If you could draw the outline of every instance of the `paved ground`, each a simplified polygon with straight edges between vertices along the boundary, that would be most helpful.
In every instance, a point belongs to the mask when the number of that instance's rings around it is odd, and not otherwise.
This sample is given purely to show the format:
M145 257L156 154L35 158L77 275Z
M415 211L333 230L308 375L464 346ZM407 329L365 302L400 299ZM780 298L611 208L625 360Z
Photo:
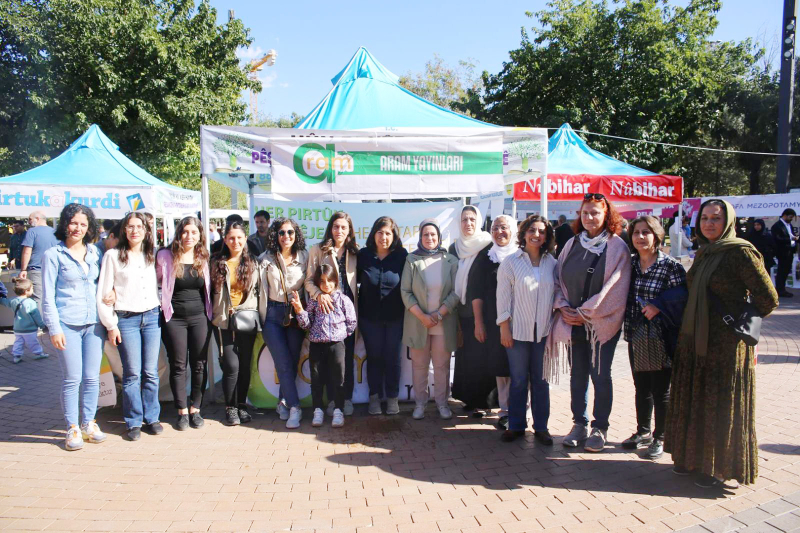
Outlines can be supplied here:
M758 431L760 450L760 477L755 485L732 490L709 491L695 487L690 479L672 475L668 456L654 463L619 448L618 443L634 431L633 387L624 343L620 345L614 368L615 402L607 452L598 455L571 451L558 444L548 449L528 440L503 445L490 417L477 421L454 407L458 418L445 422L434 417L432 408L424 422L412 421L407 404L397 417L369 417L362 406L344 429L311 429L308 416L301 430L288 432L273 413L261 413L250 425L231 428L221 425L222 410L218 405L205 408L206 428L179 433L169 426L160 437L143 436L139 443L126 442L120 437L123 427L119 410L106 409L99 414L100 426L111 434L107 443L69 454L63 448L64 429L59 400L60 369L56 358L13 365L7 348L13 340L12 334L0 334L0 457L0 530L5 531L280 531L395 532L476 531L506 533L529 531L585 532L666 531L691 528L695 531L791 531L800 525L800 294L793 303L782 299L782 307L765 322L758 366ZM567 385L552 386L551 432L561 436L571 428ZM163 420L174 420L174 408L165 404Z

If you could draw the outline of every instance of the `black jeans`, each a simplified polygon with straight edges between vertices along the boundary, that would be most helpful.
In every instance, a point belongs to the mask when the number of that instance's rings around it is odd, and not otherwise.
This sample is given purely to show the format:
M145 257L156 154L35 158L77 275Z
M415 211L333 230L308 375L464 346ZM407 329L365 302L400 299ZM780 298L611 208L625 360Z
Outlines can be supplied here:
M777 257L777 269L775 279L776 290L780 294L784 294L786 291L786 282L789 275L790 274L793 261L793 253L789 252L789 253L782 252Z
M191 376L191 399L192 407L200 409L207 380L207 362L211 331L210 325L205 313L185 317L180 317L173 315L170 321L164 322L161 331L162 340L165 346L170 367L170 384L176 409L187 409L186 383L187 355Z
M345 341L320 343L311 342L309 349L309 359L311 379L312 402L315 409L324 409L323 398L323 389L326 383L330 384L328 388L329 394L333 393L333 398L336 408L343 410L345 397L345 372L346 367L345 360L346 354Z
M222 381L226 407L245 406L250 382L251 365L253 357L253 349L257 333L248 334L240 333L235 333L231 330L225 329L220 329L222 349L222 354L220 362L223 372Z
M637 432L642 434L651 432L651 416L655 410L655 428L652 433L654 438L663 440L667 409L669 402L669 395L671 376L671 368L654 371L632 372L635 389L635 404L637 420ZM629 343L628 350L632 370L633 368L633 358L632 347Z
M344 399L351 400L353 395L355 380L354 374L355 372L355 360L354 356L355 340L355 332L343 341L345 353L344 360ZM331 395L336 386L335 381L329 380L325 384L328 388L328 395Z

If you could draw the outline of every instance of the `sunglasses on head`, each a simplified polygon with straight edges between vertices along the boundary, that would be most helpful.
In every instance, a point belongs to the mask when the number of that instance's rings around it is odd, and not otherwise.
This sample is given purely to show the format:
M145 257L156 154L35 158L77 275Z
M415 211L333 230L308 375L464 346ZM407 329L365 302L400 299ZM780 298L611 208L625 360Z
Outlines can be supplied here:
M290 229L291 230L280 230L278 233L278 235L282 237L287 235L291 237L292 236L295 234L295 231Z
M584 200L594 200L601 201L605 199L605 195L598 193L588 193L584 195Z

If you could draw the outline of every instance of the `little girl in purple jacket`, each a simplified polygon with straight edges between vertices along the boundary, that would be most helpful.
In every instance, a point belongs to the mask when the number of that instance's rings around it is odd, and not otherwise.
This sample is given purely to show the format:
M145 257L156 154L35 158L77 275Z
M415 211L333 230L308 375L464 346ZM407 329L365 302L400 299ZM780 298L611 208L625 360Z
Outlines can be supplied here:
M317 267L314 277L314 283L323 293L331 295L334 305L334 310L326 314L313 299L309 302L307 311L303 309L298 292L293 292L291 302L297 316L299 325L304 329L309 329L310 348L309 352L312 398L314 410L312 426L317 427L321 426L324 420L323 401L323 388L326 382L330 384L329 393L333 392L335 408L331 427L341 427L345 424L343 411L344 403L345 351L344 341L356 329L357 319L354 307L351 301L338 290L339 283L338 272L329 264L323 264Z

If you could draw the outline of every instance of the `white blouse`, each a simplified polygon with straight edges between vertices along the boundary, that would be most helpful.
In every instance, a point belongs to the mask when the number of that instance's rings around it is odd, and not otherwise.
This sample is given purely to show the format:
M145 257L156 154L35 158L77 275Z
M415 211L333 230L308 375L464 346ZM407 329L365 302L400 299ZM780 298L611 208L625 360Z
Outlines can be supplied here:
M159 300L155 264L147 265L143 254L128 254L128 263L123 266L119 260L119 250L113 248L104 254L98 282L97 299L98 315L104 326L108 329L116 329L118 322L117 311L125 311L139 313L148 311L159 306ZM103 297L114 289L116 297L114 307L103 304Z

